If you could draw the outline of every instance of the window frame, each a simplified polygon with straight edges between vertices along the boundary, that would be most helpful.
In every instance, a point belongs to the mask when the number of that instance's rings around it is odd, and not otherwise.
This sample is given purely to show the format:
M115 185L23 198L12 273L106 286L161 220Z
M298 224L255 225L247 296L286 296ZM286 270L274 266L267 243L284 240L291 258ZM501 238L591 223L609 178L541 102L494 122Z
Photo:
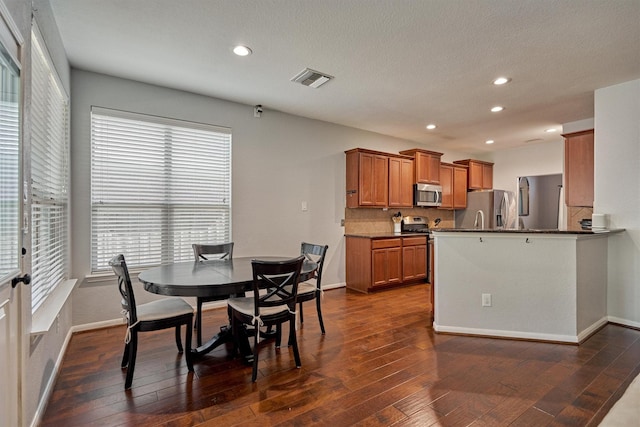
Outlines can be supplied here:
M31 111L30 152L31 174L30 184L31 190L30 212L31 222L31 308L33 314L41 307L58 286L69 279L70 271L70 232L69 227L70 205L69 187L70 183L70 118L69 97L65 90L49 53L43 37L34 19L31 30L31 60L32 68L31 91Z
M220 243L231 240L232 224L232 132L230 128L145 114L92 106L90 122L91 132L91 181L90 200L91 244L90 269L92 276L110 272L107 260L120 253L124 254L130 269L134 271L157 265L194 259L191 243ZM219 159L215 156L219 148Z

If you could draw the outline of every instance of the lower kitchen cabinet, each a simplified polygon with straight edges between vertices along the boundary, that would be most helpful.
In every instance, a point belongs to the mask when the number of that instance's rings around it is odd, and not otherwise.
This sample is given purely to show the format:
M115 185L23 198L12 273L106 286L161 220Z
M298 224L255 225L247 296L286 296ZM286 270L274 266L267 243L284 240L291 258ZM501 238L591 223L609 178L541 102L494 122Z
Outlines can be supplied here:
M417 279L425 279L427 276L427 250L426 239L421 237L415 237L411 238L403 238L402 258L403 264L403 281L409 281Z
M426 236L393 237L346 236L346 280L348 289L365 292L411 283L425 281L427 274L427 246Z
M372 287L384 286L402 283L402 252L400 239L386 239L372 242L372 273L373 277L372 282Z

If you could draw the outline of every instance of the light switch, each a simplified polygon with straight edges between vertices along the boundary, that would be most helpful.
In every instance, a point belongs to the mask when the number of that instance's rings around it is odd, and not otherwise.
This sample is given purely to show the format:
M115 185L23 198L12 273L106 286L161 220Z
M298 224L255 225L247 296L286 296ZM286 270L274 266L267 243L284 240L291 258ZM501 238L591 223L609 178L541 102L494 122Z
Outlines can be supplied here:
M303 212L308 210L308 205L306 201L302 201L301 205L301 209Z

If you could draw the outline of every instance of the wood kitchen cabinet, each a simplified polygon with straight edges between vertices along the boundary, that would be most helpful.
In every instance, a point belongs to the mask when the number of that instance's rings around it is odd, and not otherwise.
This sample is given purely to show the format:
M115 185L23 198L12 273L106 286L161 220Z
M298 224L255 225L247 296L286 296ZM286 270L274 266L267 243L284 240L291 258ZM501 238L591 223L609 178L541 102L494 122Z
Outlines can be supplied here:
M351 208L358 207L386 207L388 202L388 157L382 153L368 150L354 149L346 152L346 205Z
M489 190L493 188L493 163L479 160L469 159L459 160L453 162L454 164L468 166L467 189L470 190Z
M426 280L427 275L427 243L426 236L394 237L381 237L351 236L347 235L345 239L346 245L346 276L347 288L361 292L368 292L409 283L415 283Z
M346 151L346 204L347 208L368 207L413 207L413 184L414 162L411 157L358 148Z
M441 163L440 184L442 187L442 205L438 208L445 209L465 209L467 205L467 186L468 172L466 166L446 163Z
M372 287L385 286L402 283L402 249L401 238L391 239L373 240L372 245Z
M594 196L594 131L591 130L562 135L565 139L565 201L567 206L584 207L592 207Z
M426 239L422 237L404 237L402 245L403 277L403 281L409 281L419 279L423 279L427 277L427 248Z
M440 184L440 164L443 153L440 153L426 150L416 149L411 149L409 150L400 151L401 154L410 156L414 158L415 178L415 183Z
M414 168L414 160L409 158L399 157L389 157L389 176L388 207L413 207L413 190Z

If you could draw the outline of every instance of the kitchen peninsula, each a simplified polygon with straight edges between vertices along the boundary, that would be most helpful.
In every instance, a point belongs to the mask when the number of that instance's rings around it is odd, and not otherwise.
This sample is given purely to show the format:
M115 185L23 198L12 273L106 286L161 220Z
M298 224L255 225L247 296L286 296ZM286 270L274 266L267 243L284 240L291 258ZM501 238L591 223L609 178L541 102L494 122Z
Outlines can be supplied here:
M434 329L439 332L539 340L569 343L580 343L607 322L607 254L608 240L622 230L608 230L601 232L583 231L533 230L477 230L443 229L434 231L435 245L435 306Z

